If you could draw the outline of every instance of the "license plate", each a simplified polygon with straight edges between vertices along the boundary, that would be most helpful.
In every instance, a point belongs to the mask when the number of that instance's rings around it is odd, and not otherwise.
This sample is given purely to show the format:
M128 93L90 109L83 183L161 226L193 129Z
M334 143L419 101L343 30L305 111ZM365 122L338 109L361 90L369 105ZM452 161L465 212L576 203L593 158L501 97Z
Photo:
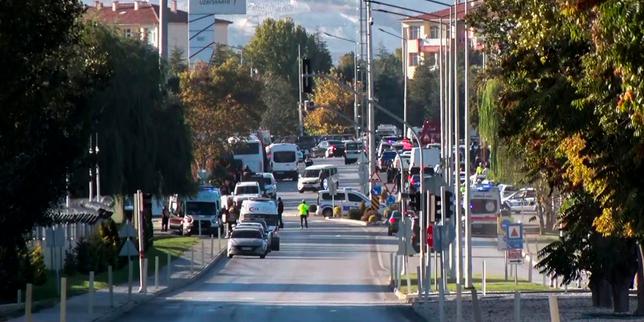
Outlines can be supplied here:
M243 250L249 251L253 249L252 247L242 247L242 251Z

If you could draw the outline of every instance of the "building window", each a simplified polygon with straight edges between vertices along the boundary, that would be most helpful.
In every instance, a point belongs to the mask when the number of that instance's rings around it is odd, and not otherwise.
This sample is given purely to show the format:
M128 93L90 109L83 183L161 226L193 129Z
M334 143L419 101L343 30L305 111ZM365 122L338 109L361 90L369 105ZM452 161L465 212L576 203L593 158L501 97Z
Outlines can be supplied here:
M418 53L410 53L409 56L409 65L412 66L417 66L419 63L419 57Z
M440 38L439 31L439 30L438 26L431 26L430 31L430 38L432 39L436 39Z
M124 36L128 38L130 38L132 35L131 29L129 28L128 28L124 30Z
M418 26L412 26L408 28L409 30L408 35L409 37L407 38L412 40L415 39L419 39L420 29L420 27Z

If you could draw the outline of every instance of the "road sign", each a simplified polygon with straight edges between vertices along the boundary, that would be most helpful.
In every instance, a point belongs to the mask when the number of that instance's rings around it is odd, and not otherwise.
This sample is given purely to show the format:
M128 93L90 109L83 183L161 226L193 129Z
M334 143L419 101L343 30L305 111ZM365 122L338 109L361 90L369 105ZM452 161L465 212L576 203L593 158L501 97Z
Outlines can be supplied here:
M508 249L507 252L508 263L517 263L519 264L523 262L523 260L522 249Z
M120 238L129 238L136 237L137 233L132 224L128 221L119 229L118 234Z
M397 193L397 187L396 183L385 183L385 190L391 194L393 194Z
M508 224L506 231L506 242L509 248L518 249L523 249L523 226L522 222L517 224Z
M378 171L374 171L371 176L370 180L373 182L382 182L382 180L380 176Z
M389 195L386 200L386 205L389 206L393 205L396 201L396 199L394 195Z
M406 256L415 254L412 243L412 239L411 237L412 233L411 224L412 226L411 220L407 219L401 221L399 227L399 244L398 255L406 255Z
M372 194L376 196L380 196L382 193L382 186L380 185L374 185L372 189Z
M127 257L130 256L137 256L139 253L134 244L130 239L126 239L119 253L119 256Z

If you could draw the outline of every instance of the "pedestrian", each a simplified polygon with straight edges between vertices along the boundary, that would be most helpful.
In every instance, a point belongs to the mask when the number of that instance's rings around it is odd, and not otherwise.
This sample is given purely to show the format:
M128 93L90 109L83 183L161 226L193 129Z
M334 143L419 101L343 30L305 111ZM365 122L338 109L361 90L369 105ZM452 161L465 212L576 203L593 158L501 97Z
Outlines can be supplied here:
M298 207L300 218L301 229L306 228L304 227L308 228L308 223L307 219L309 211L309 206L307 205L305 200L302 200L301 204Z
M479 162L477 167L476 170L476 175L480 175L479 176L483 174L483 170L484 170L481 162Z
M168 226L170 215L168 208L165 205L162 211L162 225L161 230L164 231L168 231Z
M284 205L282 201L281 197L278 197L277 202L277 209L278 215L279 227L282 228L284 227L282 216L284 209Z
M229 215L229 212L228 207L222 207L219 217L219 236L224 236L225 228L224 229L226 222L227 224L227 219Z
M236 223L239 216L239 210L236 204L233 200L232 198L228 198L228 211L226 219L227 224L228 228L228 236L231 234L233 227Z

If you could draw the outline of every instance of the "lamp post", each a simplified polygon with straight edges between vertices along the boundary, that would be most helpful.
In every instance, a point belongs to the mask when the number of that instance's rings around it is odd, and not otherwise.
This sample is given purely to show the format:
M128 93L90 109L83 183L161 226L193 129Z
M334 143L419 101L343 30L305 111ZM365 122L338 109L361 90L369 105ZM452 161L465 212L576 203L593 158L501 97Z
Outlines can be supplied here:
M359 44L356 41L346 38L331 34L327 32L323 32L323 34L329 37L349 42L354 43L355 47L353 55L354 70L353 85L354 91L355 89L354 96L354 121L353 119L354 124L358 124L358 112L360 107L358 101L359 94L358 96L356 92L358 91L357 83L358 71L357 49ZM361 136L359 132L360 126L355 127L355 133L357 139Z

